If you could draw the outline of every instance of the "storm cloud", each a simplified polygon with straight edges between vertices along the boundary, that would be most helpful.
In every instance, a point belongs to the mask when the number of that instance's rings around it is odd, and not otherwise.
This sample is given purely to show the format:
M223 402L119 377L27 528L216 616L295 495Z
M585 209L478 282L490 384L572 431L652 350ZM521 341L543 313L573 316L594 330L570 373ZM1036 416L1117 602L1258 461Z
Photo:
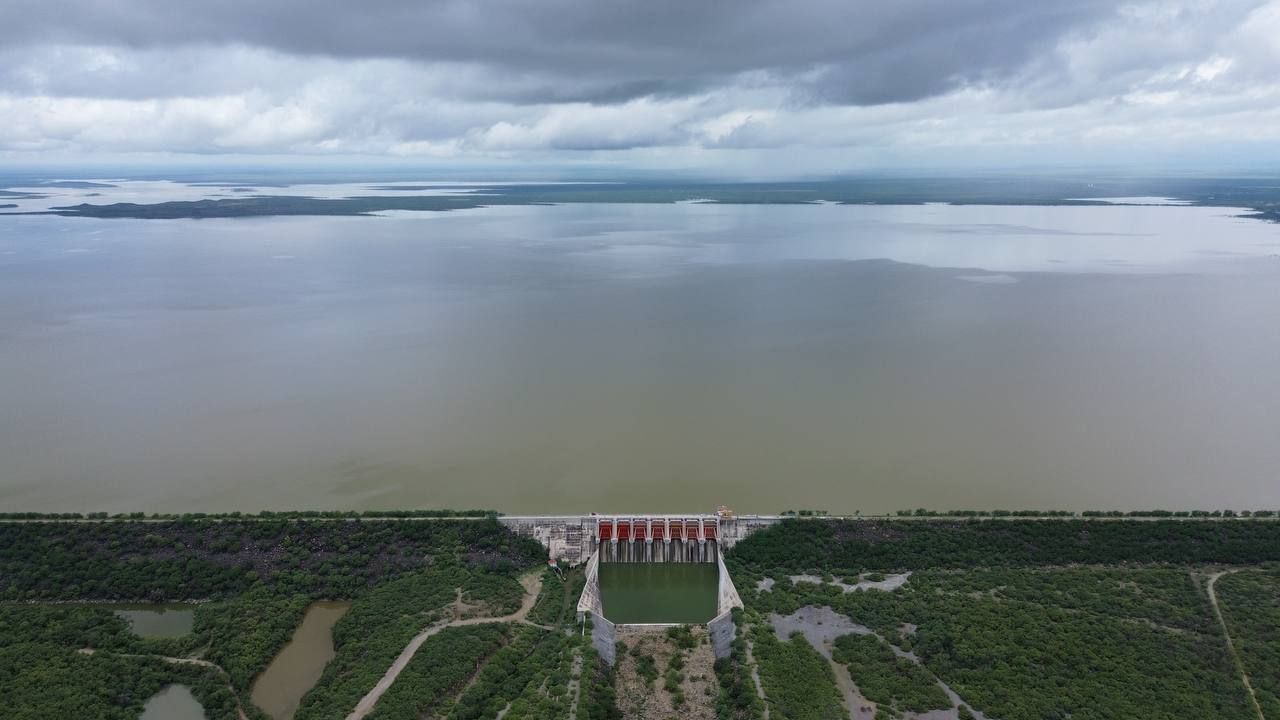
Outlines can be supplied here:
M901 0L892 3L749 0L734 2L511 0L382 1L302 0L195 2L188 0L0 0L0 151L9 153L246 153L447 157L627 153L636 161L699 163L721 154L801 148L792 158L846 153L848 162L890 162L919 153L1046 148L1133 142L1172 147L1199 132L1206 141L1275 143L1280 69L1280 0L1166 0L1132 3L1074 0L1040 3L1017 0Z
M965 83L1005 77L1065 38L1087 32L1115 14L1115 4L1098 0L1063 0L1059 2L910 0L882 3L823 0L743 0L738 2L529 0L467 0L352 3L345 0L210 1L170 0L62 3L45 0L18 0L6 15L6 42L111 45L136 48L240 44L292 54L351 59L404 59L436 63L466 63L519 73L540 86L540 93L519 93L508 99L524 102L580 100L615 102L653 94L678 95L712 87L744 72L763 71L812 90L814 97L835 102L860 104L915 100Z

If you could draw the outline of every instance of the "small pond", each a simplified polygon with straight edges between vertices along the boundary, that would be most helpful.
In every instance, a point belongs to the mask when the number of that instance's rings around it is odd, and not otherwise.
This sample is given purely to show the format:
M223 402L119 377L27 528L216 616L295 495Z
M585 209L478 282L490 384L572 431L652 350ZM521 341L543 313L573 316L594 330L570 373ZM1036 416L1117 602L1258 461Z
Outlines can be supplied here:
M189 604L138 604L134 605L111 605L107 607L129 622L134 633L145 638L153 638L176 637L188 634L192 631L194 606Z
M169 685L148 700L145 705L141 720L206 720L203 708L186 686L178 685Z
M349 602L318 602L312 604L290 640L255 681L251 690L251 701L275 720L288 720L293 717L303 696L312 688L335 653L332 638L332 628L351 606Z

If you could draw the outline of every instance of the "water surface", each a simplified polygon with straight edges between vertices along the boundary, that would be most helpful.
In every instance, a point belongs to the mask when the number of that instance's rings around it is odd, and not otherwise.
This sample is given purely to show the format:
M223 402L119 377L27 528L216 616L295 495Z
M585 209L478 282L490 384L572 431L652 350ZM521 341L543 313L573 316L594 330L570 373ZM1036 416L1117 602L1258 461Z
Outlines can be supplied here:
M488 209L375 217L152 221L46 217L0 217L0 508L29 510L184 511L307 508L490 507L509 512L685 512L726 504L746 513L801 508L872 512L924 506L1006 508L1280 507L1280 444L1274 440L1280 400L1280 227L1204 207L601 205Z
M113 605L109 606L115 613L128 621L134 633L145 638L176 637L189 634L193 628L194 611L191 605L173 604L141 604Z
M715 617L717 608L718 566L714 563L599 563L599 583L604 617L615 623L705 623Z
M332 627L350 607L350 602L318 602L312 604L290 640L253 684L251 691L252 702L275 720L287 720L293 717L303 696L315 685L327 664L335 655L332 637Z
M186 686L178 685L169 685L147 701L140 720L204 720L206 716L201 705Z

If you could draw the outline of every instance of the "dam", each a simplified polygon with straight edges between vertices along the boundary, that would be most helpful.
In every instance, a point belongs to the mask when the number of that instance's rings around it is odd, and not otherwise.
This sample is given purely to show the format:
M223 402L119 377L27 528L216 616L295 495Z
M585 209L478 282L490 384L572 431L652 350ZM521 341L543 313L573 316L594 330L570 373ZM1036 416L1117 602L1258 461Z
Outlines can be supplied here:
M698 624L707 626L715 656L727 657L736 632L731 611L744 606L723 561L723 552L745 537L782 519L777 516L736 516L723 507L714 514L666 515L599 515L548 517L502 517L498 520L519 534L539 540L548 550L550 563L574 566L585 564L586 581L577 606L577 615L585 630L589 619L593 645L602 659L612 665L615 661L615 644L620 634L647 632L681 624Z
M717 555L718 533L718 518L705 516L701 517L622 517L596 518L596 541L602 555L601 562L632 563L692 563L715 562Z
M598 514L551 516L500 516L497 520L518 535L535 539L548 549L549 559L563 565L576 566L586 563L599 550L607 562L714 562L719 554L753 533L782 520L780 515L736 515L722 508L715 513L678 515L614 514Z

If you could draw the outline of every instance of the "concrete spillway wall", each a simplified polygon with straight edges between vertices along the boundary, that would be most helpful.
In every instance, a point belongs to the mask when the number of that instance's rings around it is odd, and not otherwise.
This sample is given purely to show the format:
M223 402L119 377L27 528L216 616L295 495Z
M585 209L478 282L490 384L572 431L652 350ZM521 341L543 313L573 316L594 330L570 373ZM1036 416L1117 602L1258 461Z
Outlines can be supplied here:
M577 611L579 622L583 622L588 616L592 621L592 644L600 657L612 667L616 661L616 626L605 617L600 595L599 580L599 555L594 553L587 562L585 570L586 575L584 588L578 602Z
M719 573L717 615L707 624L714 655L718 659L728 657L731 652L731 645L736 636L736 626L733 620L732 610L744 608L743 603L722 558L717 558Z

